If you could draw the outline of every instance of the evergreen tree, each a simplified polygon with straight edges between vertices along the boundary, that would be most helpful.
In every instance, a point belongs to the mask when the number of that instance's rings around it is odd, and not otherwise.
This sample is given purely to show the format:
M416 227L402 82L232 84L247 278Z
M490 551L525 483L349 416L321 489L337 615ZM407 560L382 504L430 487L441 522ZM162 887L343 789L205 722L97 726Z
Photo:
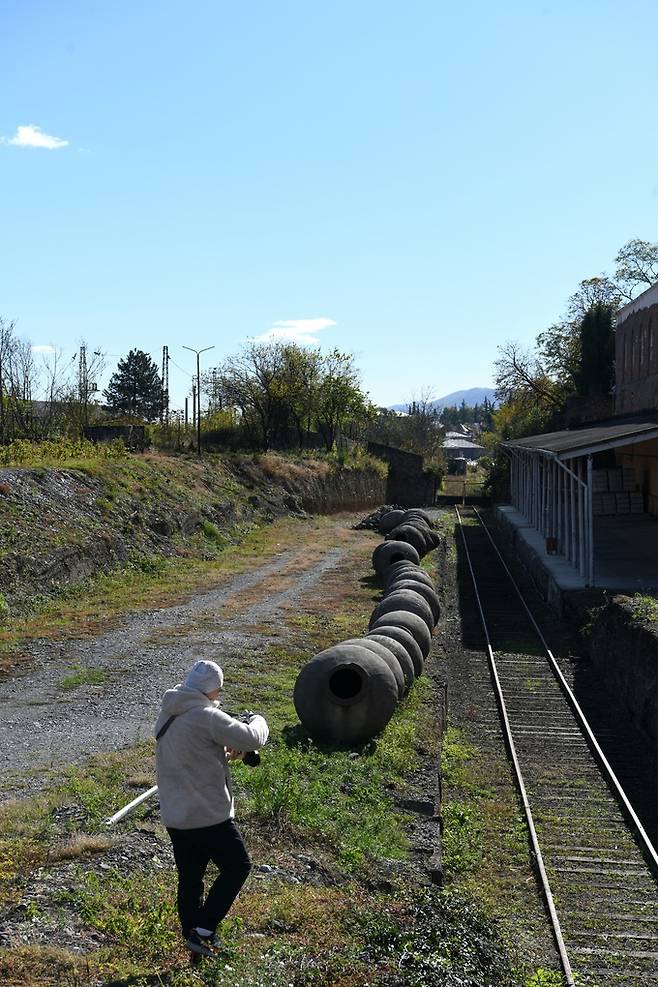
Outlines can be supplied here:
M583 395L609 394L614 382L614 337L613 308L609 305L597 301L583 316L580 327L580 366L576 378L578 393Z
M156 364L148 354L140 350L131 350L126 358L120 360L107 388L104 393L105 402L112 411L143 418L148 421L155 421L160 414L162 399L162 384Z

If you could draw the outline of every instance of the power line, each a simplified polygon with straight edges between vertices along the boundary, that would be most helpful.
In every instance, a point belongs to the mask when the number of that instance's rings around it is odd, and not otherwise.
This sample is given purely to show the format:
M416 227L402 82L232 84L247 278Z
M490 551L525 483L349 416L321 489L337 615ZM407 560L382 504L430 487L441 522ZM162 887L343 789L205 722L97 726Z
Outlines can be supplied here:
M177 369L191 378L194 378L195 376L193 373L191 374L186 370L181 367L175 362L171 356L168 357L170 361Z

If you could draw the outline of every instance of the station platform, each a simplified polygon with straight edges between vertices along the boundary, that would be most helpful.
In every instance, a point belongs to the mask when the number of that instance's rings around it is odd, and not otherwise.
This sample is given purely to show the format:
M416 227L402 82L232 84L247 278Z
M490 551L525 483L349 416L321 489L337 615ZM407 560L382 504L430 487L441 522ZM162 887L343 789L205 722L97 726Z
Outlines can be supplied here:
M594 518L594 589L627 594L658 591L658 517L646 514L601 516ZM549 602L558 603L563 595L588 589L585 579L561 556L547 554L544 537L512 505L499 505L496 509L497 516L524 564L529 568L542 593Z

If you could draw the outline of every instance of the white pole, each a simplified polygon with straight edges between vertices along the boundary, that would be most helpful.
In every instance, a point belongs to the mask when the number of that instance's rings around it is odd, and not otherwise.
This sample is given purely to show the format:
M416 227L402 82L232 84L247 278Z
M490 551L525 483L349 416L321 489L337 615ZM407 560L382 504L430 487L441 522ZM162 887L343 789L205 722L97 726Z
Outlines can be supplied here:
M571 551L570 560L575 567L577 565L576 546L576 502L575 479L572 471L570 475L570 517L571 539Z
M583 475L583 459L580 455L578 458L578 478L580 482L578 485L578 534L579 538L578 549L578 569L581 576L585 577L585 495Z
M129 803L108 819L106 821L105 825L110 826L121 820L142 803L154 795L158 790L158 786L156 785L140 795Z
M565 542L563 530L563 513L562 509L563 503L563 470L555 463L557 474L557 523L558 553L565 555Z
M593 458L591 454L587 457L587 484L588 528L588 582L589 586L594 586L594 553L593 510L593 498L592 494L593 486Z

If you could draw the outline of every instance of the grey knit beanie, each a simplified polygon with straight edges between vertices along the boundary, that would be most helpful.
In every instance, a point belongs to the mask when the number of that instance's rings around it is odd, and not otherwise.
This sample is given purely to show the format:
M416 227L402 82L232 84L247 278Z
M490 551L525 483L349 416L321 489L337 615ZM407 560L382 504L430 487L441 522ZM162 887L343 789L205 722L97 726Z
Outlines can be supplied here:
M196 689L205 694L222 687L223 683L223 672L220 666L213 661L205 660L198 660L192 667L186 677L184 683L185 686Z

